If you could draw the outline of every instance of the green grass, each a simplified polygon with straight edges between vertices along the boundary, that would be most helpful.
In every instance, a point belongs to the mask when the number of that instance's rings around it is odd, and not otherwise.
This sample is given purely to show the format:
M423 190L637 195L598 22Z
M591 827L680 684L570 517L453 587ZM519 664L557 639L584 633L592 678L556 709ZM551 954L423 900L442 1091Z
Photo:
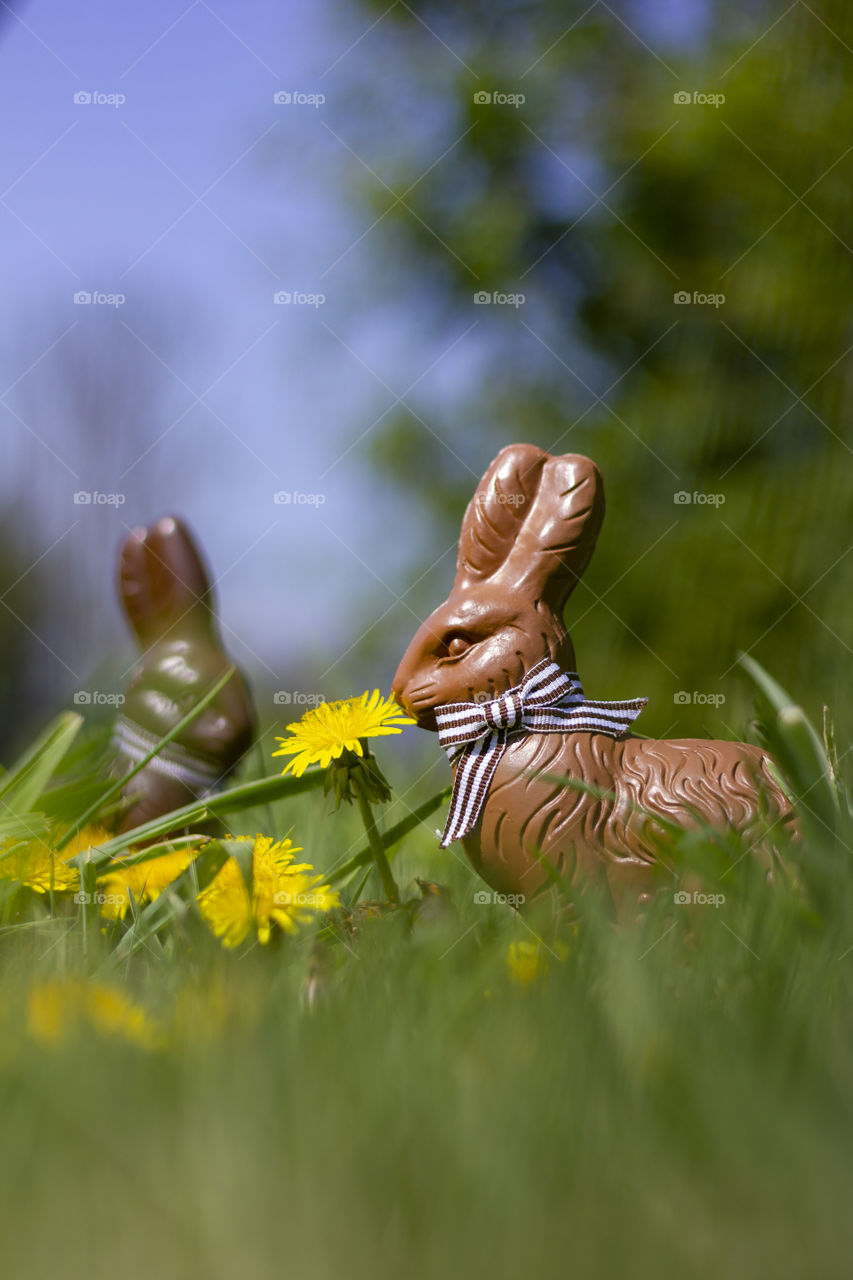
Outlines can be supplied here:
M805 830L791 880L768 888L754 858L731 841L724 856L706 839L676 841L669 852L701 870L707 891L726 895L722 905L677 906L668 885L642 921L617 929L588 894L573 924L555 894L528 916L474 901L479 882L422 827L407 836L394 866L447 884L449 896L418 912L360 913L327 929L227 953L191 908L172 911L135 951L85 924L79 909L19 891L7 903L0 943L2 1140L0 1202L4 1272L11 1276L216 1278L237 1276L360 1277L837 1277L850 1275L853 1227L848 1208L853 1099L853 862L847 801L821 739L803 732L783 692L765 685L764 727L798 799ZM149 1047L78 1018L55 1043L37 1037L31 1000L34 982L75 977L115 985L148 1014ZM293 823L319 869L364 844L350 811L334 814L317 793L275 804L275 823ZM541 974L522 987L506 964L512 942L536 942Z

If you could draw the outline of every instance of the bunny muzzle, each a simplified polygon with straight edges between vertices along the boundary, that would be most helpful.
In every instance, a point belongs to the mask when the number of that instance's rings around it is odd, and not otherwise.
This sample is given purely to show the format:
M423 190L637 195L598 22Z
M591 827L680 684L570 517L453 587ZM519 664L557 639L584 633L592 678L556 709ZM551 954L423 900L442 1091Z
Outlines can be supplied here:
M392 693L398 703L420 728L433 732L437 731L435 712L437 706L448 700L443 689L439 671L430 652L434 645L435 631L431 617L418 630L408 647L392 680Z

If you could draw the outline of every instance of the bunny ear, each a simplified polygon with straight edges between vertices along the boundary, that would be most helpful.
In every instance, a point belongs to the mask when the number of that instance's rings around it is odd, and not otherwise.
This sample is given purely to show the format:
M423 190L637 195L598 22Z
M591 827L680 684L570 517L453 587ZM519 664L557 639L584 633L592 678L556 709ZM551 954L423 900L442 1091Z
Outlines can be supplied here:
M568 454L553 458L546 454L537 474L537 487L532 502L522 509L523 521L517 531L516 539L497 576L516 590L522 589L546 601L555 612L560 611L585 569L592 554L604 515L604 495L602 478L596 465L585 456Z
M549 459L548 454L532 445L516 444L503 449L485 473L464 515L459 543L454 591L459 590L492 577L498 572L510 556L536 496L543 470Z

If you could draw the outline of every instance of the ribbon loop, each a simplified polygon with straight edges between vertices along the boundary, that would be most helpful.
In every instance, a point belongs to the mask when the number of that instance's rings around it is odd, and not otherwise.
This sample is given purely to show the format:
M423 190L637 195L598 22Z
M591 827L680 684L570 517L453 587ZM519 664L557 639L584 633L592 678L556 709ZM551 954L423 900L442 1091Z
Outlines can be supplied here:
M450 703L436 709L439 742L453 760L459 756L449 814L440 844L442 848L469 833L477 823L492 778L512 732L598 732L617 738L626 734L648 699L606 702L586 700L577 672L563 673L558 664L547 657L526 674L521 683L493 699L477 703Z

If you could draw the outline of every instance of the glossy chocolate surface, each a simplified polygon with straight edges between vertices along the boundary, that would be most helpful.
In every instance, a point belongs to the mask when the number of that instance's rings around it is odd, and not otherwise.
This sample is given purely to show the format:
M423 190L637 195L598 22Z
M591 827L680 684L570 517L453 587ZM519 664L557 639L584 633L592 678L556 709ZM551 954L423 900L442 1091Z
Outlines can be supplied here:
M596 732L524 733L513 735L495 773L477 827L461 841L472 865L494 889L532 899L549 883L539 855L543 854L575 886L593 878L609 890L617 910L633 904L665 876L673 883L660 858L661 819L689 828L701 820L721 829L732 825L747 835L770 869L773 859L773 836L794 822L789 803L771 771L772 759L758 747L738 742L700 739L654 740L629 734L619 739ZM435 730L435 709L447 703L495 697L516 685L547 654L567 672L578 669L574 650L563 620L563 608L591 558L604 515L603 483L595 463L580 455L552 456L529 444L505 447L486 472L463 518L455 580L450 594L418 630L394 675L393 688L399 702L424 729ZM619 699L642 691L623 687L596 691L594 696ZM611 794L608 799L563 785L569 778Z

